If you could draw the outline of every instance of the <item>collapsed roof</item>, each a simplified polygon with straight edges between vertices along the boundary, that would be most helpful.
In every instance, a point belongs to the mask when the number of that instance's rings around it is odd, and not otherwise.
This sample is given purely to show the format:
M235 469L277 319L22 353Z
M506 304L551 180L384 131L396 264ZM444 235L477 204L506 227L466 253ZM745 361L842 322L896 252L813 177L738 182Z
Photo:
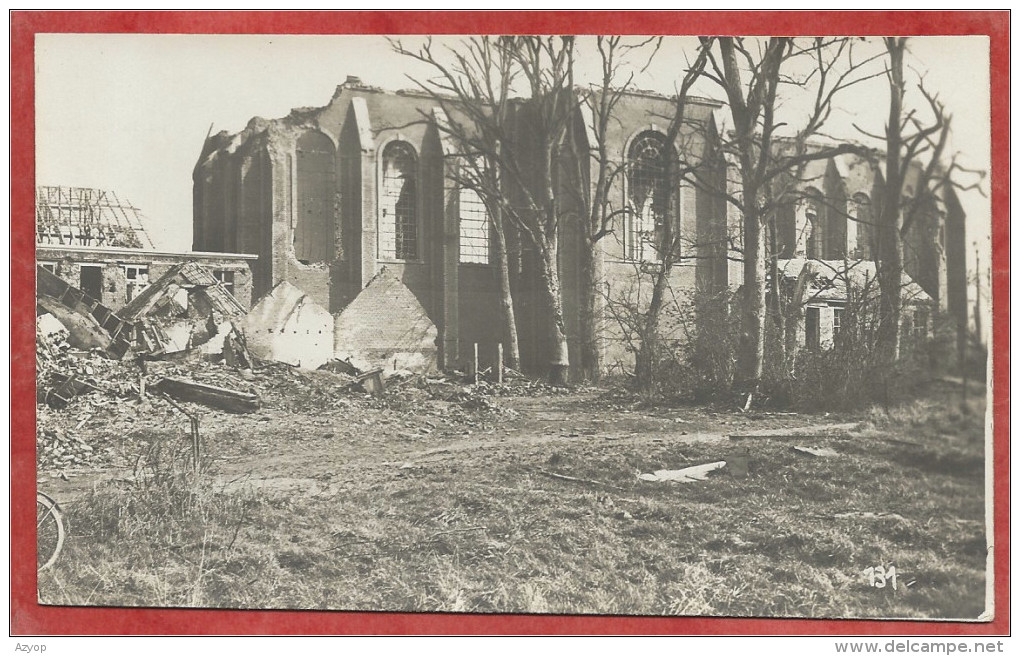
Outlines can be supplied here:
M154 245L143 226L139 210L127 201L121 201L113 191L79 187L49 186L37 186L36 191L36 243L47 244L154 249Z

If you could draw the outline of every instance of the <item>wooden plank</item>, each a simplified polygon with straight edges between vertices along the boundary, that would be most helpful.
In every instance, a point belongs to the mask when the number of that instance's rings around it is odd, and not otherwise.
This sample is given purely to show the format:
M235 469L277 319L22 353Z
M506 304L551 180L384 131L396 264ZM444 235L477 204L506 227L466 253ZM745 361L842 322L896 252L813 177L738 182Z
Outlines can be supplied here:
M184 379L167 377L162 380L154 387L174 399L193 402L229 412L238 413L256 412L260 406L260 398L256 395L204 384Z

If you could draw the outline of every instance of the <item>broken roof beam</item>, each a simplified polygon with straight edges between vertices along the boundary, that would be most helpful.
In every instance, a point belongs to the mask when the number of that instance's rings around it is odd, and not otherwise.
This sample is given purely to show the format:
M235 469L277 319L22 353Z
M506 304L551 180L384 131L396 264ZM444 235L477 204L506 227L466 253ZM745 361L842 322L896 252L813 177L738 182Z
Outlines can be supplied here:
M115 358L122 358L130 348L129 338L133 330L133 323L124 319L107 307L41 266L37 266L37 304L61 320L72 334L78 336L85 342L104 349Z
M260 398L256 395L179 378L168 377L161 380L154 388L176 400L192 402L228 412L237 413L245 413L257 411L261 405Z

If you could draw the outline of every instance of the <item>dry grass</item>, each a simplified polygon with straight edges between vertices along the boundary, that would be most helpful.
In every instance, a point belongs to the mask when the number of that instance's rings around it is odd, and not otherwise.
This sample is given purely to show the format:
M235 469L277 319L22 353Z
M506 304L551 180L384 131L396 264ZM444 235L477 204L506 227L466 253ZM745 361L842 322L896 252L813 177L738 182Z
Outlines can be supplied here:
M224 489L186 473L177 454L158 452L146 475L130 484L106 484L70 507L70 539L58 566L40 577L40 596L45 603L70 604L477 612L764 616L976 618L984 609L983 417L977 404L968 415L935 398L892 411L868 413L858 433L810 441L836 450L838 457L814 458L793 452L790 440L688 443L611 441L592 436L564 444L527 446L509 453L465 454L402 468L373 469L313 496L242 485ZM747 445L751 451L749 476L737 479L725 472L690 485L638 481L636 473L724 459ZM862 570L879 564L898 568L898 589L868 587ZM603 485L549 478L542 470L599 482Z

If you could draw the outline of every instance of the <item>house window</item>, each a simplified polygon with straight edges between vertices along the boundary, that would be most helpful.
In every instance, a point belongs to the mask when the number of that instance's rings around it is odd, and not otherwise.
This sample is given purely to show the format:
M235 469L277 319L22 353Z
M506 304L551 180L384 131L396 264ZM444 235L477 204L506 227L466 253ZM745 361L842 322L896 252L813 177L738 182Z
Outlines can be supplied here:
M928 336L928 311L924 308L917 308L914 313L912 329L913 337L915 341L920 342L926 340Z
M808 349L818 350L820 346L820 307L810 306L806 308L805 323L805 344Z
M38 265L50 272L56 275L56 262L38 262Z
M489 215L486 207L475 190L467 188L461 188L459 194L460 224L459 230L460 240L460 263L469 263L488 264L490 260L490 234Z
M841 338L843 323L844 307L833 307L832 332L833 330L833 341L838 342Z
M149 273L147 265L124 265L125 277L127 281L126 290L126 300L129 302L149 286Z
M660 261L669 204L669 184L664 157L673 155L663 136L656 132L645 132L638 136L630 147L628 154L629 165L627 178L629 207L626 252L628 259L639 261Z
M80 274L80 281L79 288L87 295L93 299L101 302L103 299L103 267L99 265L89 265L83 264L79 266Z
M235 286L235 272L230 270L218 269L213 271L214 276L228 292L232 295L234 294Z
M414 260L418 258L417 164L415 152L409 143L394 140L383 149L383 163L379 226L379 255L380 259Z

